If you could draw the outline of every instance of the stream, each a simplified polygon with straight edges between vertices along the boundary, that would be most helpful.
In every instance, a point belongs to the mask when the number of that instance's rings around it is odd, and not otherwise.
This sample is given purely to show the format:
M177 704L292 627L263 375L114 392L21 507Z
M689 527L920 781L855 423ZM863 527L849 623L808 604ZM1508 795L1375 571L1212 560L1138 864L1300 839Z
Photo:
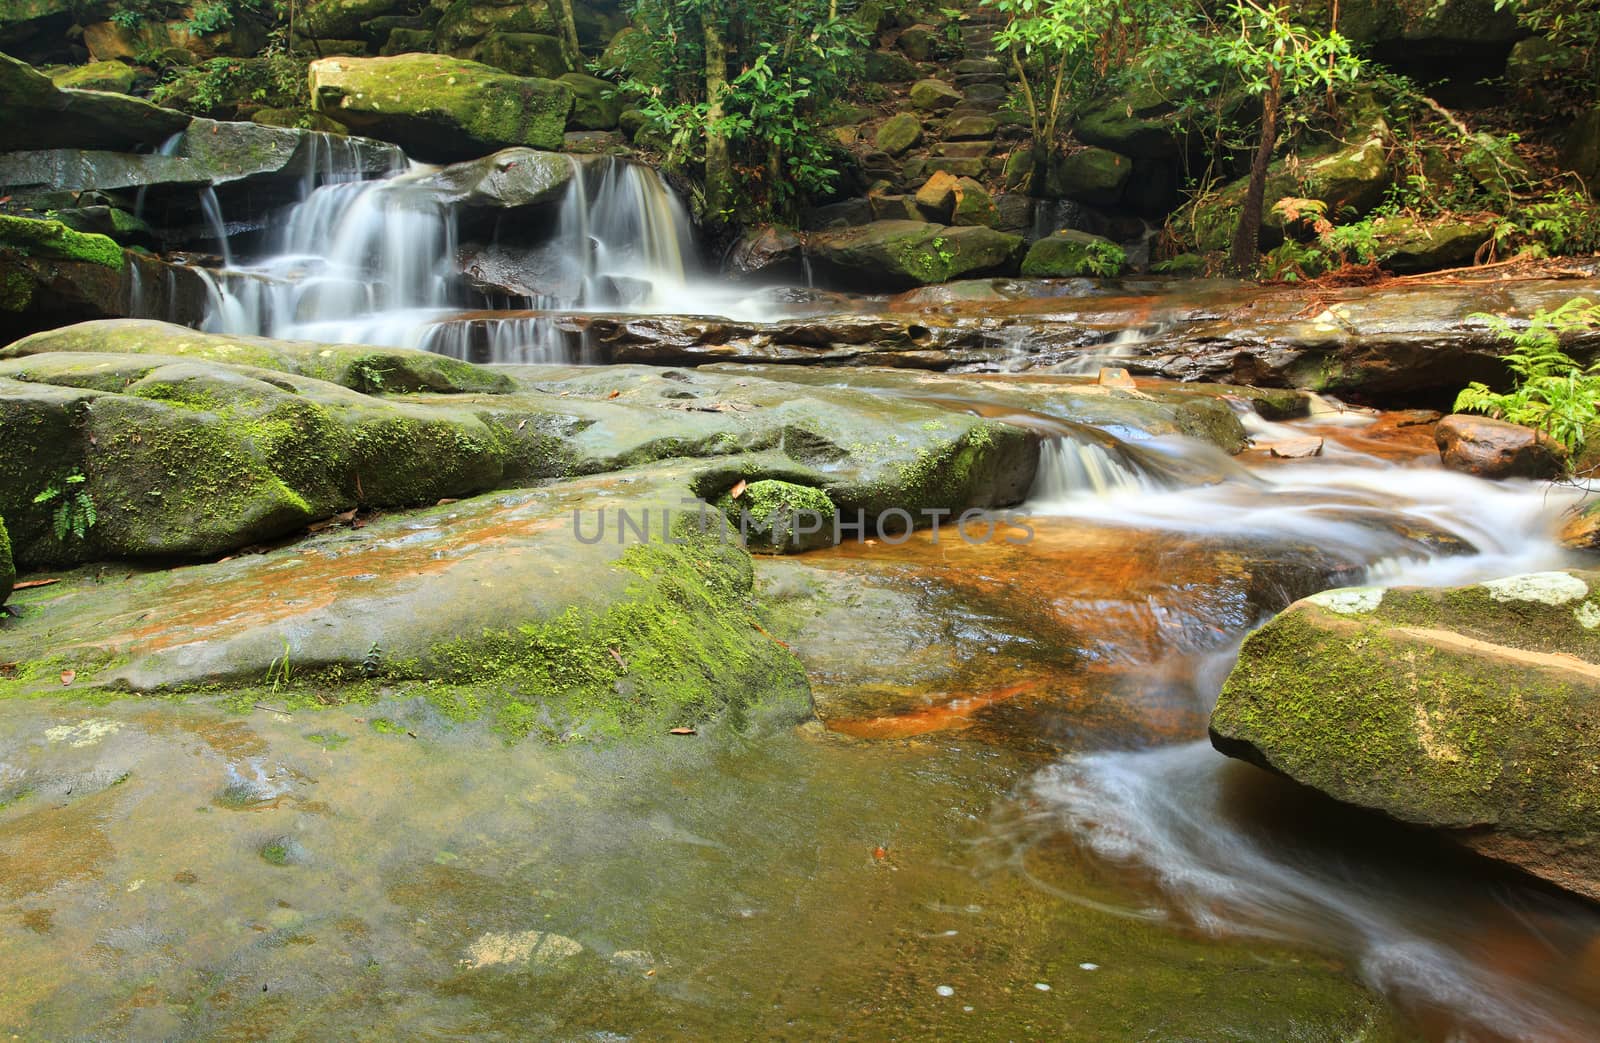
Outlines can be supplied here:
M1024 371L880 388L1027 425L1043 437L1039 473L1024 505L1032 542L866 541L756 565L773 628L808 666L822 723L707 750L672 745L642 754L503 747L417 721L410 739L367 727L383 705L237 719L197 701L150 710L128 699L84 711L31 700L0 702L0 785L25 776L84 794L69 818L28 811L0 842L0 893L20 911L0 946L35 1025L115 1038L756 1038L1578 1040L1600 1038L1600 913L1589 904L1397 823L1349 809L1210 748L1206 717L1246 634L1294 600L1333 586L1450 585L1570 565L1553 532L1580 492L1523 481L1488 482L1441 469L1426 425L1330 402L1301 421L1244 420L1257 442L1322 439L1320 456L1281 460L1258 448L1233 457L1191 439L1021 414L1000 391L1046 375ZM209 331L411 347L486 363L569 364L587 361L552 325L563 313L698 314L764 319L870 306L852 298L729 283L706 273L681 203L649 169L618 162L586 165L555 210L555 234L539 251L546 293L497 300L457 277L458 227L420 165L375 182L325 173L255 251L234 245L210 279ZM1139 343L1139 330L1057 370L1096 372L1104 355ZM809 370L804 380L873 387L870 371ZM280 832L295 883L255 853ZM29 1030L0 1003L0 1027Z

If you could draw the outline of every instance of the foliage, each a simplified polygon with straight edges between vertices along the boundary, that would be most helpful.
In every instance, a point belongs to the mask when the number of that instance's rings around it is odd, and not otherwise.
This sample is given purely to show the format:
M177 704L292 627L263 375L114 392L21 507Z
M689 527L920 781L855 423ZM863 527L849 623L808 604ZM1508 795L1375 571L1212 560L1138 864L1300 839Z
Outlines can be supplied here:
M136 29L148 22L164 22L180 14L184 17L174 19L180 28L192 34L209 34L229 28L240 18L251 17L266 20L277 15L276 8L265 0L206 0L190 6L156 0L121 0L108 19L115 24L126 29Z
M1561 337L1575 332L1600 330L1600 306L1583 298L1574 298L1554 309L1536 311L1525 329L1517 330L1503 317L1485 314L1474 315L1515 346L1505 358L1514 378L1512 391L1500 394L1475 381L1459 394L1454 406L1456 411L1482 413L1543 431L1575 455L1584 447L1600 406L1600 362L1585 369L1561 349Z
M304 108L309 106L309 94L304 63L280 51L268 50L262 58L248 59L217 57L197 65L172 70L167 79L152 91L152 99L158 103L205 115L224 113L242 101L270 107Z
M1371 265L1382 261L1391 252L1381 244L1374 221L1370 219L1335 225L1327 216L1327 204L1321 200L1287 197L1277 201L1272 209L1283 218L1286 233L1291 233L1285 242L1267 255L1263 263L1263 275L1270 280L1294 282L1353 265ZM1309 233L1314 239L1306 243L1292 237L1295 232Z
M668 166L705 164L708 134L728 140L744 216L791 213L805 198L823 196L831 190L837 177L832 141L818 115L821 107L847 95L863 72L865 35L857 22L828 0L778 0L772 4L743 0L721 4L705 0L633 0L632 15L640 31L618 50L618 68L600 70L622 76L619 93L636 98L647 127L666 142ZM707 27L727 41L726 89L721 94L721 116L713 117L707 82Z
M1566 96L1570 115L1600 100L1600 0L1495 0L1495 10L1512 10L1522 27L1547 41L1550 46L1534 60L1558 75L1548 78L1556 96Z
M65 541L69 535L81 540L97 522L97 510L92 496L83 486L87 479L82 473L73 473L50 483L32 499L34 504L45 505L54 504L53 529L57 540Z

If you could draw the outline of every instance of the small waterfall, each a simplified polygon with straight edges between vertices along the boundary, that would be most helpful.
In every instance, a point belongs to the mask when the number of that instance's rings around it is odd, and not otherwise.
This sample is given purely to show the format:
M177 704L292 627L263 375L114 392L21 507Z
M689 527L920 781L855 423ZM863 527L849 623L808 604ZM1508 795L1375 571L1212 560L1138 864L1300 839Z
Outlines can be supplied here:
M686 209L653 169L633 163L606 158L587 171L572 158L576 170L559 213L556 241L572 276L573 295L561 306L594 310L624 306L644 311L696 310L687 293L693 253L692 231Z
M1028 502L1046 505L1084 498L1107 498L1164 489L1164 483L1135 460L1131 451L1108 437L1103 443L1066 435L1047 439L1041 445L1039 464Z
M225 268L233 268L233 258L230 246L229 235L223 216L221 206L213 186L207 185L201 191L201 209L213 239L216 243Z
M1076 374L1094 374L1107 364L1126 356L1138 354L1137 348L1163 333L1169 328L1168 323L1142 327L1129 327L1118 331L1107 341L1084 350L1075 358L1053 367L1056 372Z
M464 319L441 322L428 329L418 346L432 352L475 363L527 364L556 364L582 361L583 351L580 347L575 353L554 317L542 315L514 316Z
M179 131L168 138L157 148L154 154L161 156L171 156L176 155L184 141L186 131ZM149 185L141 185L136 194L133 216L138 220L143 220L146 200Z

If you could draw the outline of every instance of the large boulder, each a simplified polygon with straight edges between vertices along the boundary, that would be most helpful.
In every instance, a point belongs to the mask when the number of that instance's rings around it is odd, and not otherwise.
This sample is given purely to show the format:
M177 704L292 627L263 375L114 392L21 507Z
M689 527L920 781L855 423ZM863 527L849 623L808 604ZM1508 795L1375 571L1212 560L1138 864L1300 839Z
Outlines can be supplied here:
M1045 189L1050 197L1071 199L1099 206L1114 206L1121 197L1123 189L1132 173L1133 165L1129 158L1106 149L1090 147L1052 158Z
M1524 426L1482 416L1452 414L1439 422L1435 430L1436 441L1443 464L1447 468L1491 479L1515 477L1539 479L1554 478L1565 472L1566 448L1544 433Z
M456 0L446 5L435 27L435 35L440 50L455 53L495 33L516 34L535 34L554 37L557 31L556 21L547 4L497 0Z
M1249 638L1211 716L1212 741L1222 752L1258 763L1346 803L1372 809L1405 822L1441 830L1469 847L1592 898L1600 898L1600 778L1594 771L1594 722L1600 713L1600 573L1558 572L1515 577L1447 590L1361 588L1326 592L1297 603Z
M395 142L419 158L436 161L471 158L503 147L522 146L554 150L561 146L574 99L569 87L553 80L513 76L476 62L429 54L412 54L367 59L331 58L312 62L309 72L313 106L358 131Z
M80 66L69 66L51 75L51 80L56 86L62 88L128 93L133 88L136 76L132 67L120 61L92 61Z
M908 220L891 220L811 234L808 243L814 264L823 272L849 285L896 289L947 281L965 275L988 273L1004 274L1015 270L1025 245L1023 238L984 227L949 227Z
M403 0L310 0L303 9L301 28L322 39L347 40L359 37L367 23L373 19L400 12L408 6Z
M1126 269L1126 254L1122 248L1110 240L1081 231L1068 229L1039 239L1029 249L1022 263L1021 274L1032 277L1057 278L1088 276L1108 277L1120 274Z
M891 117L878 127L874 141L878 149L893 157L901 156L921 142L923 135L923 125L914 113L902 112Z
M69 148L131 150L141 147L156 147L189 124L190 116L121 94L58 88L49 78L7 54L0 54L0 96L6 100L0 107L0 150Z
M569 186L580 167L570 156L528 148L511 148L474 160L450 165L422 180L421 184L436 191L441 202L471 208L512 209L558 202L565 197Z
M577 72L570 72L559 77L559 81L567 86L573 93L574 101L569 123L573 127L580 130L615 130L619 125L623 102L615 93L615 85L603 79Z
M1432 223L1406 215L1377 218L1372 225L1385 256L1385 265L1397 271L1424 271L1472 263L1476 254L1493 236L1495 221L1492 217L1451 219Z
M541 77L555 79L574 70L559 38L550 35L533 33L491 32L469 50L466 55L473 60L520 76Z
M1114 151L1122 155L1154 159L1174 159L1182 151L1182 139L1173 114L1176 108L1166 96L1148 83L1092 103L1079 117L1073 127L1075 136L1086 143Z

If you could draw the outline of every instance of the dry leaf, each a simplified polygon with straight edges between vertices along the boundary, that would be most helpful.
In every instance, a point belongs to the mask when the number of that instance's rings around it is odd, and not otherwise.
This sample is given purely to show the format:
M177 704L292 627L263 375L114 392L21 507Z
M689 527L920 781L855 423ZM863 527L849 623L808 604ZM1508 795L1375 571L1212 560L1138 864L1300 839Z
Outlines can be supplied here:
M628 668L626 661L617 649L607 649L622 671L626 672Z
M882 846L878 846L873 851L873 858L876 860L882 860L887 858L888 854L887 849Z
M606 396L608 400L617 398L620 394L620 390L613 390Z
M52 585L60 582L59 578L48 578L44 579L22 581L14 584L13 590L19 590L30 589Z
M741 478L731 489L729 494L731 498L736 499L740 497L747 487L747 482Z
M669 734L676 735L697 735L696 729L689 727L677 727L670 729Z
M63 686L70 686L74 681L76 677L75 670L68 669L61 672L61 682Z

